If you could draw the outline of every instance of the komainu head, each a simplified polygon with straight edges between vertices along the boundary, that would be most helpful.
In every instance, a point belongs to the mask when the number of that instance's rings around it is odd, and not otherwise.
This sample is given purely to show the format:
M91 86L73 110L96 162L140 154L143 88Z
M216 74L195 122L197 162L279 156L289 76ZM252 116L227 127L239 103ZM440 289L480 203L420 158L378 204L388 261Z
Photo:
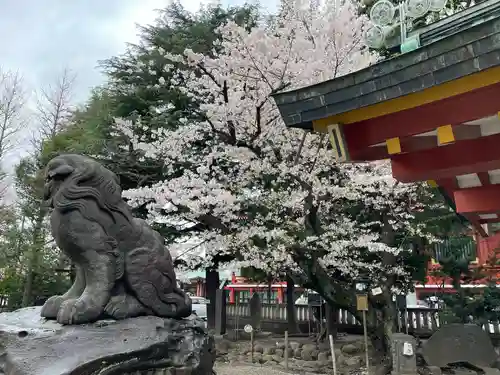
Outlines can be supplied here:
M81 210L85 200L94 200L102 210L108 211L113 216L117 213L128 216L126 212L122 212L126 206L122 200L121 195L121 190L118 178L113 172L106 168L96 161L86 156L74 154L63 154L52 159L48 164L46 168L44 192L44 199L47 205L55 209L63 211L76 208Z

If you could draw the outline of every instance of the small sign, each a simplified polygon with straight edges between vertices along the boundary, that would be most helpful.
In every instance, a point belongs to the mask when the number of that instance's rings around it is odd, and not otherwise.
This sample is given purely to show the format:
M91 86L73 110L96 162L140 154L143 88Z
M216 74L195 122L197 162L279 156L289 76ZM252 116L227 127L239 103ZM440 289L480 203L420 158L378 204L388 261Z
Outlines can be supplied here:
M408 342L404 342L403 349L403 355L408 356L413 356L414 353L412 344Z
M362 283L356 283L355 286L356 291L365 291L366 287L366 284Z
M360 294L356 295L357 306L357 310L360 311L368 311L368 295L366 294Z
M381 287L376 287L371 290L373 291L371 291L373 296L375 296L379 295L383 293Z
M244 331L247 333L251 333L253 331L253 327L250 325L248 324L244 326Z

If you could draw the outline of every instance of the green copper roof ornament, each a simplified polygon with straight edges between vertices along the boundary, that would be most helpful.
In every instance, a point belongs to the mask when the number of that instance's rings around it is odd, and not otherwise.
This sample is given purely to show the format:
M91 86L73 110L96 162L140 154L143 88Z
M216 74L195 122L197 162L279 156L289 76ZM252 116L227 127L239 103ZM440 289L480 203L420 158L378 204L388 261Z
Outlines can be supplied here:
M388 41L395 38L399 39L402 54L420 47L418 35L407 40L407 32L412 29L414 20L423 17L430 12L439 12L446 7L447 0L406 0L395 6L390 0L378 0L372 7L370 11L370 22L365 32L364 39L367 46L371 48L378 49L386 47ZM399 36L396 30L399 28Z

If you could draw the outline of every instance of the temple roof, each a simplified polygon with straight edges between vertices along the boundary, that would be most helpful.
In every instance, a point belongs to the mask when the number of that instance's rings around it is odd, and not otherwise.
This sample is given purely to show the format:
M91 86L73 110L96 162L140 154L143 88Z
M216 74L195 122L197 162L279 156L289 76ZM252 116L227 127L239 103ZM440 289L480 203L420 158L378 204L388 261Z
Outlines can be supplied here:
M360 71L314 85L287 92L277 93L274 97L286 126L313 129L312 121L375 105L382 102L412 94L491 68L500 66L500 1L489 0L419 30L421 47L415 50L377 63Z

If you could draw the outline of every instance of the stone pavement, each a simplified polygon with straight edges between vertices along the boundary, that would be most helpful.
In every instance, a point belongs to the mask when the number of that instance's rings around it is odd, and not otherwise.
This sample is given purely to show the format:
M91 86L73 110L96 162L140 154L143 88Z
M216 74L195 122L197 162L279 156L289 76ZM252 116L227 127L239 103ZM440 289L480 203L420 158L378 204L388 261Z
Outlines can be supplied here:
M290 371L288 372L282 371L278 369L270 367L266 367L259 365L245 365L225 364L217 363L214 369L217 375L255 375L257 371L259 375L313 375L313 373L304 372L304 371L299 372L295 371L295 372Z

